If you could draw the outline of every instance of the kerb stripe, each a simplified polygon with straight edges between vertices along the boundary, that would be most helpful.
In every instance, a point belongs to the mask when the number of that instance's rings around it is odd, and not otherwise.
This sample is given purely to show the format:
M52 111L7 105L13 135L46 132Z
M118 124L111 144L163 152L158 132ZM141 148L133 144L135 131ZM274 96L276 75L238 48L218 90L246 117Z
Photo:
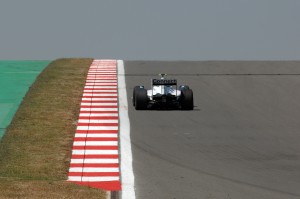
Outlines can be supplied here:
M110 191L117 191L121 190L119 156L119 119L117 70L117 60L94 60L90 67L83 90L83 94L80 109L79 119L77 124L77 128L74 136L71 160L68 177L68 181L83 185Z

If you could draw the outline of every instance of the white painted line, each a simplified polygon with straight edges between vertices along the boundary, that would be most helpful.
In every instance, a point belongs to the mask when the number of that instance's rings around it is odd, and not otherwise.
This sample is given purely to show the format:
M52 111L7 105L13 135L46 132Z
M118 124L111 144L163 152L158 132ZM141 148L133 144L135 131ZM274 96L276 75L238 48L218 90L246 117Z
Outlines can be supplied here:
M112 73L116 74L117 72L115 68L111 68L109 69L90 69L88 72L88 74L93 73Z
M81 102L81 106L116 106L119 104L115 103L104 103L106 102L102 103L87 103L83 102L82 104Z
M118 113L80 113L79 117L95 117L100 116L107 117L114 116L118 116Z
M116 68L117 67L113 65L115 64L112 64L108 65L104 65L96 67L92 66L91 66L89 70L99 70L97 71L102 70L115 70Z
M93 63L90 67L90 69L102 69L106 67L108 67L112 69L116 69L116 65L115 67L116 64L114 63L110 63L108 64L103 64L93 65Z
M102 76L104 77L96 77L99 78L103 79L106 80L104 79L109 80L116 80L116 77L106 77ZM88 77L87 80L95 80L95 77Z
M92 67L88 70L101 70L103 69L96 68L92 68L95 66L90 66ZM116 69L116 65L114 68L110 69L111 70L115 70Z
M84 85L89 86L108 86L112 85L113 86L117 86L117 83L87 83Z
M117 88L117 86L85 86L84 89L89 88L95 89L102 88L111 88L116 90Z
M118 111L118 108L81 108L80 111Z
M86 81L85 84L85 85L89 84L94 85L100 84L98 85L115 85L118 83L114 80L108 80L108 82L103 82L99 80L88 80L90 81ZM98 82L99 81L101 82Z
M94 90L84 90L83 94L104 94L102 93L109 94L116 94L116 90L100 90L96 89Z
M97 65L93 65L93 63L90 67L90 69L96 69L111 68L116 68L115 63L111 62L112 63L97 63Z
M119 160L117 158L107 159L98 158L92 159L87 158L85 159L71 159L71 163L119 163Z
M100 72L88 72L88 76L99 75L116 75L116 72L110 71L102 71Z
M98 63L97 65L93 65L93 63L90 67L90 69L97 69L112 68L116 68L115 63Z
M117 94L116 93L102 94L87 93L83 93L84 98L86 96L91 96L89 97L93 96L97 97L98 96L107 96L108 97L117 96Z
M79 138L77 137L90 138L117 138L118 136L118 134L111 133L109 134L103 134L105 133L101 134L95 134L97 133L89 134L89 133L87 134L83 133L85 134L80 133L76 133L75 136L75 137Z
M73 145L74 146L116 146L118 145L118 141L75 141Z
M98 71L96 72L103 71L115 71L116 69L116 67L114 66L103 66L99 67L90 67L89 71Z
M98 71L96 72L101 71L115 71L116 73L116 68L110 68L106 69L100 68L90 68L89 71Z
M95 59L94 58L93 63L95 62L96 63L104 63L111 62L116 63L116 60L112 59Z
M96 77L100 78L105 77L116 77L116 74L99 74L89 75L88 73L87 77L89 78L90 77L94 77L92 78Z
M108 69L112 70L116 69L116 66L113 66L116 64L112 64L108 65L100 65L102 66L98 65L100 66L95 66L91 65L89 69L90 70L99 70Z
M84 182L98 182L113 181L119 181L119 177L89 177L73 176L69 176L68 181L72 181L79 182L77 181Z
M119 168L113 167L109 168L103 167L99 167L95 168L91 167L70 167L69 172L119 172Z
M118 130L118 126L77 126L77 130Z
M112 82L116 83L118 81L116 80L86 80L86 82L93 83L105 83L103 82L107 83L110 82L108 83Z
M134 175L132 165L132 155L130 135L130 125L128 113L128 106L126 89L124 63L121 59L117 61L118 73L118 81L119 99L120 129L119 134L120 132L120 144L121 162L122 196L123 199L135 199L134 180Z
M116 63L116 60L112 59L95 59L94 58L93 63Z
M117 75L115 74L109 73L107 74L101 74L95 75L97 74L91 75L87 74L88 77L99 76L112 76L112 77Z
M89 98L85 97L81 99L84 101L117 101L117 98Z
M86 94L98 92L103 92L114 93L118 90L114 89L108 89L110 90L102 89L96 89L98 88L91 90L84 90L84 94Z
M78 123L95 123L93 124L102 123L112 123L117 124L118 122L118 120L97 120L89 119L91 120L84 119L80 119L79 118Z
M72 150L72 154L75 155L118 155L118 150Z

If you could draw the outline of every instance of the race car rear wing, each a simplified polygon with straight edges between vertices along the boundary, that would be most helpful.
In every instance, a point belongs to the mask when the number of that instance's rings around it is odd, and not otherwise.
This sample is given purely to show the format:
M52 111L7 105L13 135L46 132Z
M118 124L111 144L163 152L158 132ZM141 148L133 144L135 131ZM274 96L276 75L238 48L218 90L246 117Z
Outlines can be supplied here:
M177 80L175 79L152 79L152 85L176 85L177 87Z

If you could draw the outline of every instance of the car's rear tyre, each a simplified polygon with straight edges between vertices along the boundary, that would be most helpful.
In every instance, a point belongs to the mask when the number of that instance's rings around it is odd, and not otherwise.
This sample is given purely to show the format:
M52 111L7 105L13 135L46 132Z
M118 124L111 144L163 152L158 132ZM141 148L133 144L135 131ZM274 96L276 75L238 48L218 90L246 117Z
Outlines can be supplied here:
M189 90L190 89L189 86L185 85L180 85L179 88L179 90Z
M133 99L132 97L133 106L135 106L135 99L136 97L135 96L136 90L141 89L140 86L135 86L133 90Z
M135 90L135 109L138 110L143 110L147 109L148 101L147 90L142 88L140 88Z
M183 89L181 92L181 106L183 110L193 110L194 106L193 95L193 91L190 89Z

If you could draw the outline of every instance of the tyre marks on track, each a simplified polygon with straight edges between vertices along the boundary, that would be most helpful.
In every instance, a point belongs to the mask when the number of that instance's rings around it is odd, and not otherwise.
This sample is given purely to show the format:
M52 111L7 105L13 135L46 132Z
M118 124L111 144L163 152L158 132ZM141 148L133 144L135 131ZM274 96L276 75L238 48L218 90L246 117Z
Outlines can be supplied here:
M94 60L88 72L86 83L84 89L81 105L80 113L74 140L71 160L68 181L70 181L81 185L85 185L96 188L100 188L106 190L117 191L121 189L119 165L119 145L118 141L119 125L118 102L117 62L116 60Z

